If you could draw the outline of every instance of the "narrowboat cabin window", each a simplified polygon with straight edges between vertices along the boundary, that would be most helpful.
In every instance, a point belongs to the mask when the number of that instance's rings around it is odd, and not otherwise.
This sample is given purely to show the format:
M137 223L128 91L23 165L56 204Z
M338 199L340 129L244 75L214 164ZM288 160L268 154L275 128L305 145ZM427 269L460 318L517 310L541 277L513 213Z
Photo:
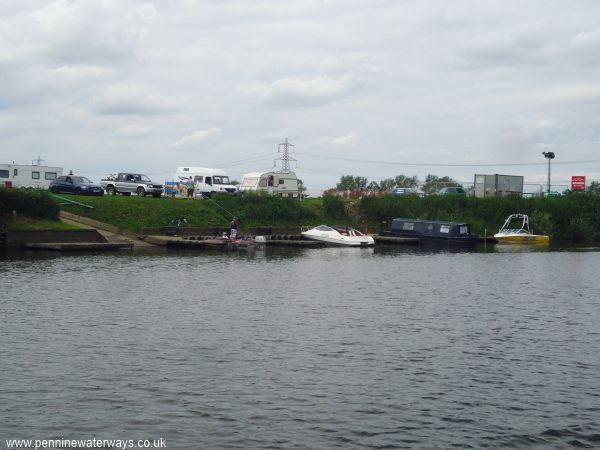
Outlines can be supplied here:
M410 222L405 222L403 225L403 230L412 231L414 230L414 223Z
M448 234L450 230L450 226L448 225L441 225L440 228L440 233L443 233Z
M9 178L9 170L0 170L0 178Z
M468 233L468 227L465 225L461 225L459 231L461 235L467 235Z
M15 178L18 174L18 170L19 169L15 168L13 170L13 176L15 176Z
M41 172L36 171L32 172L32 179L40 179L40 173Z
M55 172L45 172L45 179L48 180L52 180L56 179L57 175L57 173Z

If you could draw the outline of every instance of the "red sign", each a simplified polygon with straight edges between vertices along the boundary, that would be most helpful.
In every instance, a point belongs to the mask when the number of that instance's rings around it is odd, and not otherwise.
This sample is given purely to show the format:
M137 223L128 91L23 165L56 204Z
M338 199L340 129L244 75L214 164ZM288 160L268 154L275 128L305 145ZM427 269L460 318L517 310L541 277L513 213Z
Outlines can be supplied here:
M572 188L570 188L574 191L579 190L585 190L586 184L586 177L584 176L572 176Z

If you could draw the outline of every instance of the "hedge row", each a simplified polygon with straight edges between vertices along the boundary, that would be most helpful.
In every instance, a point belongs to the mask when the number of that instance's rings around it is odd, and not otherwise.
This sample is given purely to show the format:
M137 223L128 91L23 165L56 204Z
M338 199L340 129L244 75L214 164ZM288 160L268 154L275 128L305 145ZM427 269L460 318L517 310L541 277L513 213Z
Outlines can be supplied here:
M51 220L58 220L60 211L60 205L50 196L48 192L40 189L20 188L0 188L0 218L11 215L14 210L18 214L35 218Z
M318 219L318 214L313 210L305 206L305 202L302 202L297 199L287 198L265 194L245 193L244 195L238 196L215 196L214 201L209 199L204 201L218 211L221 211L226 217L230 218L230 214L234 215L243 223L249 226L274 225L303 225L311 223Z

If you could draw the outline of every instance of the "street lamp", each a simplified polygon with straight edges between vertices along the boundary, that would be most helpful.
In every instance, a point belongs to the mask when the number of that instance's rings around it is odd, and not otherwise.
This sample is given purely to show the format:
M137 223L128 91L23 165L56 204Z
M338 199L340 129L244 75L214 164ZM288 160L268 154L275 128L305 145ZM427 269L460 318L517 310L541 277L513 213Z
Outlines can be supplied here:
M542 152L543 156L548 159L548 172L547 189L547 193L551 192L550 191L551 183L551 160L555 158L555 153L553 152Z

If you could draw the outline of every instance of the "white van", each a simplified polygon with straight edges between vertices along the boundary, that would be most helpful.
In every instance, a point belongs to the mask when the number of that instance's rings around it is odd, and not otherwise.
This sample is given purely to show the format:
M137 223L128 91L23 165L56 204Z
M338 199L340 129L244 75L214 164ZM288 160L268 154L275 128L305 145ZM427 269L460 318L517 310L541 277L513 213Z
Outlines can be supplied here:
M242 191L246 191L265 192L270 194L279 195L287 197L296 198L301 195L301 188L298 180L294 172L256 172L244 174L240 189Z
M51 181L62 175L63 168L50 166L36 165L2 164L0 164L0 187L27 187L48 189Z
M194 181L195 187L195 195L199 195L210 196L214 194L225 194L234 195L238 193L237 187L230 184L229 178L226 172L220 169L199 167L178 167L173 179L178 183L184 184L191 176Z

